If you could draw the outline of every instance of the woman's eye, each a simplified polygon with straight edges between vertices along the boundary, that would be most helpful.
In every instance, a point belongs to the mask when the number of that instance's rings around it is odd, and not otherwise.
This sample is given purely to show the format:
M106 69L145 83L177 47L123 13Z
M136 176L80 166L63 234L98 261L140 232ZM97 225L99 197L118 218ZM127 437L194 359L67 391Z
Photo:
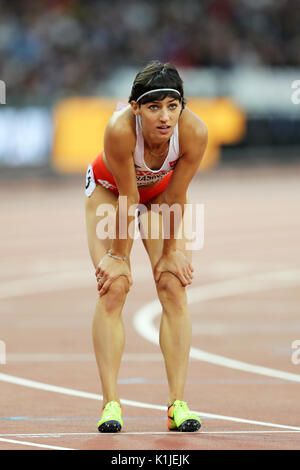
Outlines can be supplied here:
M177 106L177 105L178 104L174 103L170 105L169 104L169 109L174 110L176 110ZM150 105L149 108L151 110L155 110L159 109L159 106L157 105Z

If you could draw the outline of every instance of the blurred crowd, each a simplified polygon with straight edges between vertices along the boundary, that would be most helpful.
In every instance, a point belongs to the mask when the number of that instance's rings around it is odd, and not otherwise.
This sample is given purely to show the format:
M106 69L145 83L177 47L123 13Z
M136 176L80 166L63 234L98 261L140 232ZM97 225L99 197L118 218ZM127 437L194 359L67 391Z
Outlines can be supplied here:
M49 99L76 93L91 94L99 87L99 83L109 79L111 73L119 66L131 66L140 68L150 60L156 59L171 62L180 67L209 67L232 68L244 64L254 66L289 67L300 66L300 15L299 0L104 0L0 0L0 79L6 82L8 100L28 98L43 102Z

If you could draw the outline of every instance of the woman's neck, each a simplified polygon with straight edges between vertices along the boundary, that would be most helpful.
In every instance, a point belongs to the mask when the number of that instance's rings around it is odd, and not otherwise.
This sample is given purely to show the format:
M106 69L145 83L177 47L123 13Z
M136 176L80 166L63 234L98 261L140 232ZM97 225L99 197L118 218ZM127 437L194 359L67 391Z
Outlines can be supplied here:
M169 140L165 142L161 143L157 143L151 142L151 144L149 144L144 138L144 143L145 147L149 152L152 155L157 157L161 157L162 156L168 151L169 147Z

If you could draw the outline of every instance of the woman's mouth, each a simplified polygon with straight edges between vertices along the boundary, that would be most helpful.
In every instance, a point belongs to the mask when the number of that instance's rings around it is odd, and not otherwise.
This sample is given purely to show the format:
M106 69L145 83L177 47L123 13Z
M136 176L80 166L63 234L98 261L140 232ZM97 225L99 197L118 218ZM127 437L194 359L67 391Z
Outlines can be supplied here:
M161 134L167 134L169 132L170 128L170 126L159 126L158 129Z

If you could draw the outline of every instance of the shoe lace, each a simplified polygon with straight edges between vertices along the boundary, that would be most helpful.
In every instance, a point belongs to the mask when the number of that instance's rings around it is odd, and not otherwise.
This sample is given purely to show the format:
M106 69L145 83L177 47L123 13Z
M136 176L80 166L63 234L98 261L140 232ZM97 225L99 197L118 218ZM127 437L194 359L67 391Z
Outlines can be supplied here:
M187 403L183 401L177 401L179 402L175 402L175 406L183 411L189 411L188 408Z
M117 410L117 407L116 402L110 402L106 404L105 409L104 407L105 412L116 414Z
M112 407L119 406L120 406L118 402L114 401L111 401L109 402L104 406L110 408Z

